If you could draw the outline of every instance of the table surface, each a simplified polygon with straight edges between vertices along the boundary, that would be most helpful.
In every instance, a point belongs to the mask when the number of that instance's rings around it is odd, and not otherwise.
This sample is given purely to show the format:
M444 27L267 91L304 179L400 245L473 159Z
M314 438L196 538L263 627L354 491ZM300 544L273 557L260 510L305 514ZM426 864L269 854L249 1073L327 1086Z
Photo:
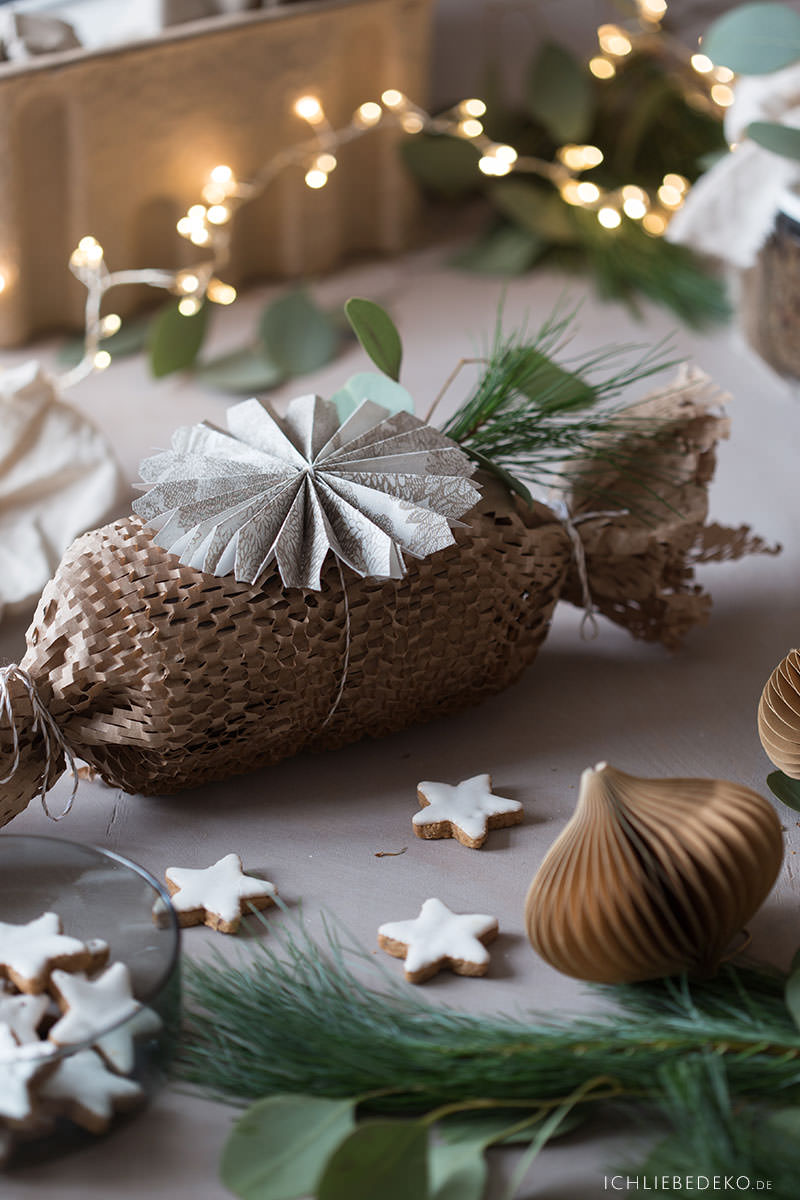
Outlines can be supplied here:
M582 300L574 347L653 342L674 331L676 347L731 393L732 439L722 446L712 494L713 519L734 525L745 523L784 546L782 555L702 568L701 579L714 595L713 619L675 654L638 642L605 621L595 642L580 640L578 611L562 605L536 662L517 685L467 712L322 756L302 756L246 777L164 799L124 795L99 783L82 783L72 814L54 827L35 803L7 831L61 836L115 849L160 875L167 866L205 866L231 850L242 854L247 868L264 870L313 935L321 934L321 912L334 915L367 949L374 947L378 922L413 916L424 898L437 894L458 911L492 912L501 924L488 978L473 980L443 974L424 986L426 997L460 1008L482 1011L579 1011L593 1002L584 987L557 974L534 955L524 935L523 899L539 862L573 809L580 770L602 758L634 774L729 777L764 792L768 764L757 739L754 711L764 679L797 638L800 505L797 501L796 466L800 442L800 400L748 350L733 329L700 334L678 326L671 315L647 306L639 322L621 305L598 301L581 280L540 272L508 284L504 319L535 327L563 295ZM143 1195L182 1200L219 1200L228 1194L217 1181L217 1161L233 1110L166 1088L147 1111L115 1135L54 1164L16 1171L8 1183L15 1200L138 1200ZM423 412L458 358L474 354L492 329L502 288L497 281L455 274L439 250L347 269L314 287L325 304L361 293L389 306L405 343L404 381ZM139 357L121 361L75 388L68 398L106 432L132 481L140 458L167 443L173 426L205 418L219 421L230 398L202 391L188 376L153 383ZM495 832L479 854L450 841L422 842L410 832L418 779L455 780L491 771L498 793L524 801L526 817L521 827ZM604 1170L630 1158L630 1137L612 1129L567 1138L540 1156L521 1194L539 1200L601 1197ZM788 850L779 883L751 927L756 954L786 964L799 940L796 920L798 823L782 808ZM211 348L222 351L249 338L268 288L217 314ZM368 367L355 344L338 361L275 395L279 401L313 389L327 396L351 373ZM237 949L237 940L194 928L183 937L187 956ZM26 618L0 627L2 661L21 656ZM509 1174L513 1151L493 1158L496 1178ZM0 367L32 357L30 350L3 354ZM375 851L405 847L403 856L376 858ZM298 918L272 911L270 927ZM45 364L53 361L53 345L36 348ZM67 784L62 779L52 799L55 807Z

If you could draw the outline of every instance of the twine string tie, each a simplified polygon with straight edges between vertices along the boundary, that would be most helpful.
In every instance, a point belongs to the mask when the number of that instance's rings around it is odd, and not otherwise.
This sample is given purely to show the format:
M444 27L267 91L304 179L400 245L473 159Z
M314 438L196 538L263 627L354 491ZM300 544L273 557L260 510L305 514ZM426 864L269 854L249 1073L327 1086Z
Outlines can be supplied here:
M21 714L15 713L11 687L12 680L21 685L28 697L33 717L32 732L41 736L44 753L44 768L38 792L44 811L48 818L57 822L64 818L71 810L76 794L79 780L74 755L61 729L39 696L35 682L28 671L15 664L0 668L0 717L6 721L11 732L12 748L10 768L0 780L0 785L11 781L19 768L21 757L19 722ZM62 752L67 768L71 771L73 781L70 795L62 811L58 814L51 813L47 801L47 794L52 766Z

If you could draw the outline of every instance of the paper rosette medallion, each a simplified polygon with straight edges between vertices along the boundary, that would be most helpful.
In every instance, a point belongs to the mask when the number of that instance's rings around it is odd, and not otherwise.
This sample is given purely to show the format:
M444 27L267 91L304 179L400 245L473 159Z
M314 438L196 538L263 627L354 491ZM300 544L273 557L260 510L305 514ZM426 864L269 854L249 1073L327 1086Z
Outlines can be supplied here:
M284 586L320 590L320 570L329 551L363 577L401 578L406 570L403 553L421 559L454 543L451 528L481 497L471 480L473 464L451 439L407 412L392 413L367 399L341 424L335 404L310 394L291 401L284 419L271 413L253 398L227 409L227 432L209 423L180 428L173 434L171 449L144 460L139 473L150 489L132 505L135 511L157 532L156 543L190 567L220 576L233 574L238 582L258 585L274 560Z

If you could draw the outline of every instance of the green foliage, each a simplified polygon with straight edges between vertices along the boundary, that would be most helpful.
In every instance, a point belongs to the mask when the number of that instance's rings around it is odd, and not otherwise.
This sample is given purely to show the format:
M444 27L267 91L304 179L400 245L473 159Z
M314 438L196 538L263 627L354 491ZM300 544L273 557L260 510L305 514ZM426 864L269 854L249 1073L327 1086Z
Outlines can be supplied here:
M345 305L345 313L355 334L363 348L378 368L392 380L398 381L402 358L402 345L400 336L392 320L383 308L369 300L355 297L348 300Z
M209 309L208 301L202 304L196 313L184 315L179 312L177 300L171 302L156 315L149 327L147 344L152 375L157 378L192 367L198 356L207 332Z
M601 228L594 213L569 206L549 180L533 177L489 178L480 173L476 147L464 139L424 134L409 139L402 147L405 161L422 185L455 201L481 190L493 209L492 223L476 244L453 260L456 266L486 274L517 275L537 265L555 264L590 272L601 294L625 300L635 310L635 299L642 294L673 310L691 326L726 320L730 313L722 285L690 251L646 234L636 222L625 217L619 229ZM561 143L587 141L601 148L605 160L585 176L610 191L631 183L655 193L666 172L676 172L693 181L706 167L709 156L728 152L719 119L691 104L682 75L653 38L620 61L614 78L599 82L564 48L550 44L541 49L531 65L524 109L507 109L498 97L499 89L488 88L484 127L491 140L512 143L521 155L552 162Z
M316 1193L318 1200L408 1200L428 1200L427 1154L428 1128L423 1122L377 1120L362 1125L346 1138L335 1151L327 1163Z
M748 3L728 11L712 24L703 39L703 51L715 64L726 66L739 74L767 74L788 66L800 58L800 15L787 5L778 3Z
M286 378L286 372L266 357L266 352L259 346L239 349L199 364L195 370L195 379L202 385L214 390L250 396L279 386Z
M243 1200L296 1200L314 1192L330 1155L355 1128L355 1101L323 1099L311 1096L274 1095L257 1102L237 1122L223 1152L220 1168L222 1183Z
M482 184L482 177L478 169L479 154L474 145L463 139L442 135L423 135L403 141L401 148L403 159L418 181L427 190L442 197L456 199L479 190Z
M527 272L546 250L546 240L538 234L512 224L501 224L487 230L471 245L452 258L452 265L474 273L495 276L515 276Z
M291 376L309 373L328 363L336 353L339 343L339 335L332 317L314 302L304 289L297 289L282 296L265 309L260 319L259 332L266 358L286 375Z
M322 948L300 930L277 952L260 943L236 965L222 958L186 964L187 1026L178 1066L180 1076L214 1095L238 1100L274 1096L274 1105L259 1103L237 1126L224 1156L223 1179L250 1200L291 1200L293 1187L315 1189L319 1200L421 1200L477 1200L484 1175L482 1156L486 1146L522 1137L530 1146L514 1177L516 1188L543 1144L572 1126L574 1118L612 1097L631 1121L650 1113L667 1120L674 1131L634 1170L651 1175L744 1174L773 1181L772 1193L782 1200L795 1200L800 1156L800 1033L785 1000L788 976L774 970L725 966L713 980L691 982L683 978L601 989L615 1008L594 1017L520 1016L461 1013L424 1000L378 970L370 955L360 951L357 975L347 965L344 946L334 938ZM352 1112L358 1100L374 1116L351 1131ZM379 973L377 987L362 982L366 961ZM311 1162L291 1165L292 1153Z
M763 147L783 157L800 160L800 129L770 122L758 121L748 125L746 133L749 137Z
M414 412L413 399L406 389L385 375L363 372L352 376L330 399L336 405L339 417L342 423L366 398L394 413L400 411Z
M800 811L800 780L795 780L787 776L780 769L768 774L766 781L770 789L777 798L788 807L796 811Z
M800 954L796 954L793 960L786 983L784 996L787 1008L796 1026L800 1029Z
M620 419L620 409L607 405L632 383L646 378L670 365L663 357L663 346L646 349L630 361L630 347L589 354L561 366L553 358L564 350L575 314L555 312L532 337L522 332L504 334L500 319L487 355L486 366L475 389L443 428L479 465L496 473L510 489L530 498L519 477L545 486L562 485L570 472L570 463L589 453L600 455L597 440L602 433L610 459L616 445L630 434L630 424Z
M538 51L531 65L527 82L526 97L528 109L533 117L557 143L583 142L591 128L594 106L594 96L591 78L580 61L562 45L546 42Z

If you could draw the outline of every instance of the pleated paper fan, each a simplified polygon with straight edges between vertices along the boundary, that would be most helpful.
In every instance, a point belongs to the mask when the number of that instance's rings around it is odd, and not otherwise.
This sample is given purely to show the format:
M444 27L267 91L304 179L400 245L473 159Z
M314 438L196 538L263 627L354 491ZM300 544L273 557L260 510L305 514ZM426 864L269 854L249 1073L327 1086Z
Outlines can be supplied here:
M400 578L405 574L404 553L421 558L454 543L451 528L481 497L471 478L475 466L450 438L407 412L393 413L367 399L341 424L333 403L310 394L291 401L284 419L274 415L254 399L227 409L227 432L208 422L176 430L169 450L146 459L139 468L143 481L151 487L132 507L158 533L157 544L189 566L220 576L233 574L238 582L257 584L275 560L284 586L320 590L320 570L329 551L363 577Z

